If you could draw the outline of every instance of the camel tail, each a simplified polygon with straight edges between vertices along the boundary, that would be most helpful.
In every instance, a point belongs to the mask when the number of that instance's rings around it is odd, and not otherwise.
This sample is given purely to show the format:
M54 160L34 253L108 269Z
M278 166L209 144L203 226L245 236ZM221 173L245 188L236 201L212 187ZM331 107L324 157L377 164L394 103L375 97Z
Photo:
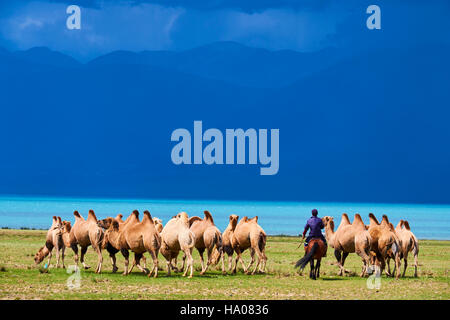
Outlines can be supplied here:
M195 245L195 237L193 233L191 232L189 232L189 237L190 241L188 245L188 248L193 248Z
M310 262L313 257L319 246L317 242L315 243L314 243L312 248L304 257L297 261L295 268L300 267L300 270L303 270L308 263Z
M260 232L259 238L258 241L258 246L260 251L263 251L265 247L266 243L266 234L264 232Z

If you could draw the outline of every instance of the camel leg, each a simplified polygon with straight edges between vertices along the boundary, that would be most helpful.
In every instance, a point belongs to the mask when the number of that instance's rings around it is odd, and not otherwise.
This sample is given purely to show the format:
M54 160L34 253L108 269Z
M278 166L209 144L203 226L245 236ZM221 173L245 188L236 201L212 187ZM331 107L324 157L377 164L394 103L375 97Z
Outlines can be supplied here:
M148 277L151 277L154 271L154 278L156 278L158 274L158 256L157 252L153 251L149 251L150 254L153 261L153 267L149 274L148 273Z
M55 248L56 254L56 266L54 267L59 268L60 260L60 249L57 241L56 240L56 244L54 248Z
M141 259L143 258L143 254L140 254L136 253L135 252L133 265L137 266L138 269L142 272L146 274L148 274L150 271L146 268L142 267L140 264ZM130 271L131 273L131 270Z
M334 254L336 258L339 269L339 271L338 275L341 276L343 275L343 268L341 264L341 262L342 256L340 251L336 249L335 248Z
M97 244L95 247L93 245L94 250L97 252L98 258L98 262L97 267L95 272L97 273L101 273L102 264L103 262L103 258L102 254L101 249Z
M344 272L349 273L349 271L344 268L345 261L349 254L348 252L343 252L342 257L341 263L343 271Z
M244 273L247 273L247 270L244 262L242 258L242 253L240 249L238 248L235 249L235 250L237 254L237 256L235 264L234 272L236 272L236 268L237 268L238 261L240 261L243 268Z
M84 258L84 257L88 248L89 247L82 247L81 250L81 255L80 260L84 268L84 269L88 269L91 267L86 264L85 265Z
M408 265L407 260L407 256L405 256L404 259L404 270L402 276L403 277L405 277L406 270L407 268L407 263Z
M259 268L260 271L260 266L264 260L264 255L262 251L260 250L258 246L257 245L254 251L255 252L256 252L258 260L256 265L252 273L253 274L255 274L257 269Z
M124 272L121 274L124 275L124 276L128 274L129 258L129 254L128 250L124 249L121 249L121 252L125 260L124 267Z
M183 276L184 278L187 274L189 268L190 270L190 274L188 278L192 278L193 274L193 259L191 249L185 249L184 252L185 252L187 261L185 273L184 271Z
M413 252L414 256L414 266L415 268L414 277L418 277L418 252L416 247Z
M49 251L48 260L47 264L47 268L50 268L50 263L52 255L52 253L53 249Z
M228 268L231 273L232 271L232 255L228 254Z
M62 268L65 268L64 257L65 259L65 246L62 246L61 250L62 262Z
M205 273L206 269L206 267L204 265L204 257L203 255L205 250L204 248L198 249L197 247L197 251L198 250L201 262L201 270L200 275L203 275Z
M118 269L117 265L116 264L116 257L114 253L108 253L110 254L110 258L112 266L113 266L112 273L116 273Z
M386 263L387 267L386 274L387 276L391 276L392 274L390 268L390 259L392 258L388 257L387 256ZM395 273L395 267L394 265L394 270L393 270Z
M77 244L71 244L71 248L74 253L74 261L76 265L77 266L78 266L78 262L79 258L78 253L78 248Z
M247 267L247 271L245 272L247 275L250 271L250 269L253 264L255 260L255 250L252 248L250 248L250 252L251 260Z
M261 264L261 267L259 271L262 273L266 272L265 271L267 259L267 257L265 253L265 249L261 251L261 252L263 256L263 260Z

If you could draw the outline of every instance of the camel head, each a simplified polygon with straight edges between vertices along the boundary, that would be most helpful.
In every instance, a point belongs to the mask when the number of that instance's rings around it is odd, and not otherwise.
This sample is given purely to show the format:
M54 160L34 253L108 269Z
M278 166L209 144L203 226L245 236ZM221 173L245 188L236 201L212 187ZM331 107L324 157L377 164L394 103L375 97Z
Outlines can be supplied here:
M182 222L182 223L187 225L188 227L189 225L189 218L187 213L185 212L181 212L177 214L176 218L177 220Z
M98 225L98 226L106 230L107 229L110 227L114 219L110 217L107 217L107 218L100 220L99 219L97 223Z
M230 214L229 221L230 226L231 224L232 230L234 230L237 224L239 217L239 216L232 214L231 216Z
M62 221L62 228L63 232L68 233L71 231L71 222L69 221Z
M326 216L322 218L322 221L325 227L326 226L332 221L333 221L333 217L329 216Z
M36 265L42 262L44 259L49 253L48 247L44 246L43 247L42 246L36 254L35 253L34 260Z

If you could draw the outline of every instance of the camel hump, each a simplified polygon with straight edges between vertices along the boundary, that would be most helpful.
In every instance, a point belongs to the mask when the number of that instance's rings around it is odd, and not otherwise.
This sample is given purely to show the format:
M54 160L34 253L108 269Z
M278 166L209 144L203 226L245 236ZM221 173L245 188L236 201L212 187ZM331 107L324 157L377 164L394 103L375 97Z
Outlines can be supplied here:
M116 219L122 219L123 217L123 215L119 213L118 215L117 213Z
M75 209L74 213L73 213L76 218L78 218L83 219L79 212L76 210Z
M189 227L191 227L194 222L197 221L201 221L203 220L199 217L197 216L193 216L189 218Z
M406 230L411 230L410 227L409 222L406 220L403 221L404 225L404 226Z
M62 223L62 220L60 216L58 216L57 219L58 223Z
M369 213L369 217L370 221L376 224L380 224L379 223L377 219L373 213Z
M132 215L133 215L137 218L139 218L139 211L137 210L133 210Z
M348 224L352 224L351 223L350 221L347 213L343 213L342 216L342 221Z
M91 208L88 213L88 220L91 219L95 219L96 222L97 220L96 216L93 210Z
M51 218L55 221L57 221L57 217L55 216L54 216Z
M382 217L382 221L385 221L388 225L390 223L388 218L386 214L385 213Z
M359 225L364 225L364 223L360 215L361 214L356 213L358 214L355 214L353 224L357 223L355 224Z
M214 223L213 217L212 216L210 212L206 210L204 211L205 219L205 220L209 220L210 222Z
M145 210L144 213L143 221L145 220L149 220L149 223L150 221L153 225L154 223L154 222L149 211L147 210Z
M253 222L257 223L258 221L258 216L256 216L252 218L247 221L248 222Z

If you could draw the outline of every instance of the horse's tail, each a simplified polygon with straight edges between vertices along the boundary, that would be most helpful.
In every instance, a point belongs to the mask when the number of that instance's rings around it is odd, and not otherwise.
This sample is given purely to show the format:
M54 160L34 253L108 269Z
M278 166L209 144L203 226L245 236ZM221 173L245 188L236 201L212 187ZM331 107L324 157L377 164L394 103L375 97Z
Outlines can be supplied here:
M315 242L312 247L311 249L304 257L297 261L295 268L300 267L300 270L303 270L307 264L314 256L319 246L320 245L316 242Z

